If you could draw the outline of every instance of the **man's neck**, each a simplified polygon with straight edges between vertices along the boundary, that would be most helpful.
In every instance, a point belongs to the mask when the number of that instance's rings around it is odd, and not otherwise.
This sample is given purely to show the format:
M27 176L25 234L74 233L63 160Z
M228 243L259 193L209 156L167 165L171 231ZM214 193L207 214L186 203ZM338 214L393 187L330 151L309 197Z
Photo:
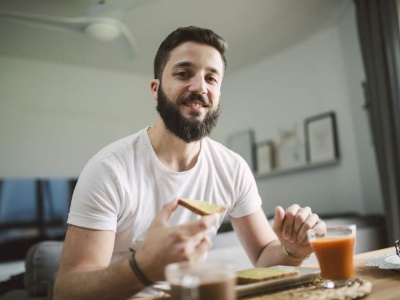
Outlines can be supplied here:
M162 121L158 120L153 127L149 127L148 133L152 146L158 158L168 169L180 172L190 170L196 164L201 148L201 141L189 143L187 143L177 137L167 129Z

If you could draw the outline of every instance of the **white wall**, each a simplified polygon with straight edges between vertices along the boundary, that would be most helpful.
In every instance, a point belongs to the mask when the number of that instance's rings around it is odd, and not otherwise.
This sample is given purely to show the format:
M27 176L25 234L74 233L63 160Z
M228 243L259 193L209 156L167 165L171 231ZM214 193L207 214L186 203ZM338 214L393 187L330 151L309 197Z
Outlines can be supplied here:
M257 141L268 139L278 139L278 129L292 127L295 123L302 131L304 118L332 110L337 113L341 158L340 165L274 177L257 181L267 215L271 214L276 205L286 206L295 202L301 205L310 205L317 213L327 213L348 211L369 212L382 212L382 206L374 155L370 140L365 113L362 109L363 95L359 84L364 78L356 30L353 7L348 6L336 26L326 29L296 45L226 78L222 90L222 114L220 122L212 137L224 143L230 134L251 127L255 128ZM0 177L17 177L50 176L55 177L78 176L84 165L95 152L115 139L125 136L153 123L155 116L155 103L149 92L149 78L35 61L0 57Z
M288 206L293 203L311 206L315 212L326 213L349 211L364 212L382 212L382 205L373 151L370 141L365 112L362 110L363 96L360 84L364 76L361 61L353 7L348 6L339 20L337 25L325 30L278 54L262 61L225 79L222 95L222 117L218 128L214 135L215 139L226 140L227 135L246 128L254 128L257 142L268 139L279 141L278 129L291 128L295 123L304 137L303 122L305 118L328 111L335 111L337 116L341 157L339 165L269 178L261 178L257 180L259 190L264 202L264 208L267 215L272 214L276 205Z
M155 102L150 96L149 79L137 76L100 71L50 63L0 57L0 177L77 177L88 159L104 146L118 138L126 136L152 123L156 115L154 111Z

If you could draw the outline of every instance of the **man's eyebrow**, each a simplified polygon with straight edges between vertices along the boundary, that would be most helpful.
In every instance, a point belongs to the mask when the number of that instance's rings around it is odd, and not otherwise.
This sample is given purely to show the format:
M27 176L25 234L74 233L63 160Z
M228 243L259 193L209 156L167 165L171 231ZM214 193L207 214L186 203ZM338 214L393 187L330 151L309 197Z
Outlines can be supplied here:
M188 67L192 68L196 66L194 64L190 62L185 61L183 62L179 62L172 67L175 68L184 67ZM215 68L211 67L207 67L207 70L211 71L211 72L216 74L220 76L221 75L219 71Z
M186 67L194 67L194 64L190 62L179 62L173 66L175 67L173 68Z

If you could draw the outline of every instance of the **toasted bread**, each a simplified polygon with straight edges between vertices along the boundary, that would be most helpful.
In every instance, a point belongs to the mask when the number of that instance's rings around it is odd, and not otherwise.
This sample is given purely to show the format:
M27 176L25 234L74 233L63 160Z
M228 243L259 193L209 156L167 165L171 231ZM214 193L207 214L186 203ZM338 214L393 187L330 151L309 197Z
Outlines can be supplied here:
M217 205L202 201L198 200L187 199L181 198L177 203L185 207L195 213L204 216L202 215L207 215L215 213L221 213L227 210L225 206Z
M298 276L299 272L298 270L283 270L272 267L267 268L255 268L244 270L239 271L236 273L237 277L237 284L240 285L258 282L274 279L281 278Z

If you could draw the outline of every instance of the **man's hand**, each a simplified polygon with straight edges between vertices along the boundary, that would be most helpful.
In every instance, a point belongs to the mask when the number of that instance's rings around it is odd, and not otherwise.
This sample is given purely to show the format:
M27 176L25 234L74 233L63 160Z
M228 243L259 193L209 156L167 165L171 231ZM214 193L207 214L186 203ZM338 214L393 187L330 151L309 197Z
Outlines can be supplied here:
M309 207L301 208L299 205L295 204L287 208L286 211L280 206L276 207L273 228L274 231L278 237L282 245L293 255L300 258L305 257L311 253L312 249L307 239L307 230L312 228L326 231L326 226L324 222L320 220L317 214L313 213Z
M173 201L165 205L155 218L150 226L142 245L136 252L135 257L140 268L147 277L154 282L160 280L164 280L164 269L166 265L174 262L185 261L197 261L202 258L206 251L210 248L212 244L207 234L209 229L218 222L218 217L215 215L209 215L188 223L177 226L170 226L168 222L172 213L177 207L178 203L178 199L174 199Z

